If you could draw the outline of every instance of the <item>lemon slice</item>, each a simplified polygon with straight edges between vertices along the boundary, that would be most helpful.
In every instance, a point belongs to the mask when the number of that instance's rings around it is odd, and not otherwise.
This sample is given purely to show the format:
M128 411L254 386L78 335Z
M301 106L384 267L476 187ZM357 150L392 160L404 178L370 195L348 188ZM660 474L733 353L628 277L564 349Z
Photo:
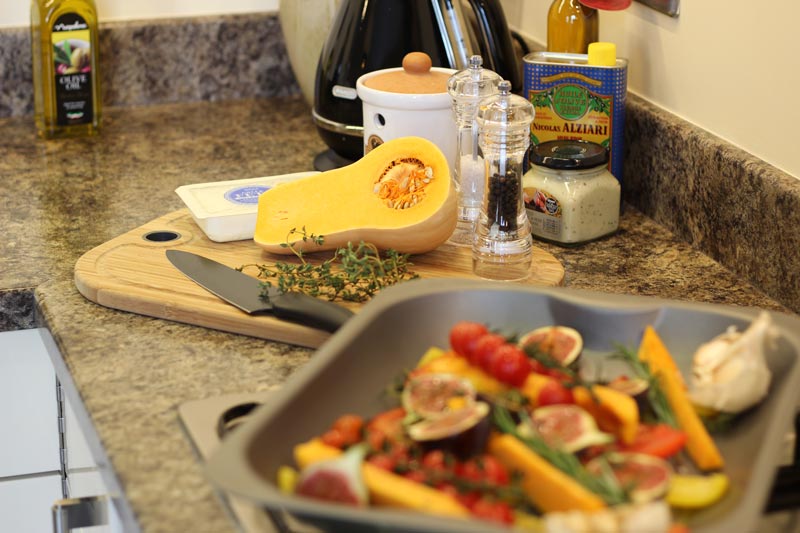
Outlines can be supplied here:
M721 499L727 491L729 486L729 478L721 472L709 475L673 475L670 481L670 486L666 498L670 506L685 509L698 509L712 505Z

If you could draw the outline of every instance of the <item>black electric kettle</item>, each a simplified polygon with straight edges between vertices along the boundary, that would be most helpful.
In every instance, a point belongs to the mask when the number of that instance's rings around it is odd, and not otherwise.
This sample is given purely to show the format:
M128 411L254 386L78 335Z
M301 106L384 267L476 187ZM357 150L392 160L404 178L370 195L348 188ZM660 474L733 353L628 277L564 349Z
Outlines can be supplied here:
M470 55L482 55L484 67L494 71L510 82L515 93L522 89L522 63L515 51L511 34L499 0L342 0L321 53L316 73L313 118L321 137L330 149L316 157L315 166L320 170L338 167L360 158L364 154L362 104L356 93L356 81L363 73L400 66L406 53L417 51L428 53L434 66L460 70L467 68Z

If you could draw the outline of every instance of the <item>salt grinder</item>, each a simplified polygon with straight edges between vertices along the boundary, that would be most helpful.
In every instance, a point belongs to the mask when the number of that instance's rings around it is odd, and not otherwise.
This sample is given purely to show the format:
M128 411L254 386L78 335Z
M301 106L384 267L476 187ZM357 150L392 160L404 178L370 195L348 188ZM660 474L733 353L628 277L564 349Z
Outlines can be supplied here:
M478 55L474 55L469 58L469 67L454 74L448 79L448 91L451 97L455 120L458 128L457 145L457 153L454 164L454 179L458 194L458 216L456 229L450 239L451 243L468 246L472 245L474 234L474 227L479 215L484 191L484 160L479 151L478 140L479 136L476 115L481 99L497 93L497 87L502 78L493 71L482 68L482 58Z
M473 270L476 275L487 279L512 281L523 280L529 276L532 257L532 241L530 224L524 207L522 189L523 163L530 140L530 127L534 117L534 107L525 98L512 94L510 82L503 80L498 86L499 93L481 100L476 119L479 130L479 146L485 159L485 181L484 196L479 217L475 226L475 236L472 247Z

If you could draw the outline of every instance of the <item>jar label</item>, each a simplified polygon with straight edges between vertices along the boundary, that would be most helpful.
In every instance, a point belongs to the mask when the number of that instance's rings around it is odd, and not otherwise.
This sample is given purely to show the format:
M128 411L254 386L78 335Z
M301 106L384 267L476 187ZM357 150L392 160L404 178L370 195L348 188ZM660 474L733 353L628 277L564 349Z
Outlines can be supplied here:
M562 204L557 198L545 190L534 187L525 187L523 190L523 198L526 210L531 226L532 233L537 236L557 240L561 239L562 229Z
M57 112L57 125L62 126L91 123L94 115L92 73L91 31L84 18L75 13L67 13L58 17L53 24L51 37L53 49L55 81L55 96Z
M230 202L235 204L248 205L253 205L258 203L259 197L262 193L270 189L272 187L260 185L237 187L227 191L224 194L224 198Z
M547 52L535 52L525 56L524 69L524 94L535 107L535 118L531 127L531 143L536 145L542 142L561 139L575 140L580 139L600 144L609 150L609 169L621 184L623 173L625 108L627 89L627 60L619 59L614 67L587 65L587 54L576 54L576 61L567 61Z

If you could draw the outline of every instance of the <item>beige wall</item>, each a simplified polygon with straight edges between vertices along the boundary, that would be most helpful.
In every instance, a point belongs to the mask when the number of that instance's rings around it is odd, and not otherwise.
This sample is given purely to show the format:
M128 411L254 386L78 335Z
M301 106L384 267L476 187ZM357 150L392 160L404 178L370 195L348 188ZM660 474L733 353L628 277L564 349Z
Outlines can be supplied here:
M133 20L216 14L224 13L228 14L267 11L277 11L279 0L94 0L102 21ZM30 0L0 0L0 27L10 27L27 26L29 22L29 12Z
M795 0L772 0L755 2L743 0L682 0L680 16L673 19L635 2L625 11L600 13L600 40L616 42L619 56L629 58L628 87L630 91L746 150L800 179L800 145L795 134L795 126L800 125L800 62L797 38L800 33L800 3ZM546 42L546 16L551 0L502 0L510 25L540 43Z

